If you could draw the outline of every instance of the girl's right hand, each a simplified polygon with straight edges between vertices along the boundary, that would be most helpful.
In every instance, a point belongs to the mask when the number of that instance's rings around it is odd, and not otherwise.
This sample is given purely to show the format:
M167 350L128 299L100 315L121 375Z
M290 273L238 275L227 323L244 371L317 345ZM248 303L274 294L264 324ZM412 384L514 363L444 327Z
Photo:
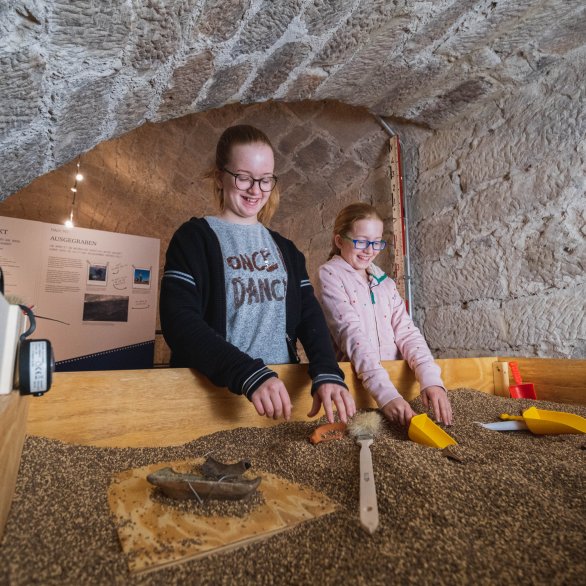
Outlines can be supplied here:
M259 386L254 392L252 396L252 402L259 415L275 419L282 417L286 420L290 419L292 407L289 395L283 382L278 377L271 377Z
M404 426L408 426L415 413L407 401L401 397L397 397L382 407L382 412L389 421L393 422L397 422Z

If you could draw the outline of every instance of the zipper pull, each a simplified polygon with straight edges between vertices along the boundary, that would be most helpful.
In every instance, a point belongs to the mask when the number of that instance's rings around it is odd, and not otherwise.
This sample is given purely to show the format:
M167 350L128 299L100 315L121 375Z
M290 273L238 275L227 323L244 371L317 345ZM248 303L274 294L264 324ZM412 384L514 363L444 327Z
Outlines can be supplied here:
M371 302L374 306L375 302L375 299L373 290L376 285L373 284L373 282L372 275L368 285L370 294Z
M296 348L288 334L287 332L286 334L286 340L287 344L290 354L296 363L300 363L301 361Z

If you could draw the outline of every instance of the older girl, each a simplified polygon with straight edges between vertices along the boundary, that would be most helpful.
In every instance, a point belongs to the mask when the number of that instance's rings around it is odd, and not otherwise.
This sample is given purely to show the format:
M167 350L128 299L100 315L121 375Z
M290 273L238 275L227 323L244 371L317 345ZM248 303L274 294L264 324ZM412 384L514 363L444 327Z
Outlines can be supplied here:
M224 130L216 148L215 167L210 173L220 210L217 215L191 219L177 230L169 245L161 288L160 311L163 334L172 351L171 366L196 368L217 385L248 398L261 416L289 419L291 412L290 398L284 384L267 365L294 362L296 358L295 345L299 337L309 359L313 401L309 416L317 415L322 404L330 422L334 421L333 406L344 423L355 411L354 402L343 381L343 374L336 361L324 318L308 278L304 258L292 242L265 227L277 209L279 196L274 168L274 154L270 141L262 131L247 125L237 125Z
M425 340L409 316L394 283L373 261L387 244L383 239L383 221L373 206L365 203L354 203L341 210L335 221L332 248L328 262L320 267L318 293L340 360L350 360L358 376L387 418L408 425L414 413L409 404L401 397L380 361L404 358L413 370L422 390L422 399L426 408L432 407L437 420L449 425L452 421L452 409L442 381L440 369L435 363Z

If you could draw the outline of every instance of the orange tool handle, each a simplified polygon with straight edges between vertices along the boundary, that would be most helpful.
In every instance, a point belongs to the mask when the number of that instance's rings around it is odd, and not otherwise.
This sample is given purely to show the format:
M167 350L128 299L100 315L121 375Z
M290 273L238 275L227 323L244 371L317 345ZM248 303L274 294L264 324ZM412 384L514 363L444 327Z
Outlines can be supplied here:
M509 362L509 367L513 375L514 380L516 385L521 385L522 383L522 379L519 371L517 362Z
M337 439L342 439L343 436L346 429L346 424L339 422L337 423L330 423L320 426L314 430L309 439L312 444L317 444L323 441L327 441Z

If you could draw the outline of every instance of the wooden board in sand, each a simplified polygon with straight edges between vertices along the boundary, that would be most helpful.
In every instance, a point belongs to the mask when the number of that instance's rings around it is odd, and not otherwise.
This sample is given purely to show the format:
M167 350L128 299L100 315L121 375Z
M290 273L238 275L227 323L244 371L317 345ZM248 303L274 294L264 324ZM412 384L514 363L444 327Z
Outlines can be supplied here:
M321 493L266 472L250 475L262 477L259 489L264 500L245 517L229 516L211 516L197 512L197 507L186 511L153 497L155 487L146 481L147 474L168 466L179 472L190 472L195 466L203 464L203 460L159 463L125 471L115 475L109 488L108 497L109 506L114 516L119 538L131 572L136 573L148 572L214 553L223 552L264 539L306 521L331 513L337 509L337 505Z

